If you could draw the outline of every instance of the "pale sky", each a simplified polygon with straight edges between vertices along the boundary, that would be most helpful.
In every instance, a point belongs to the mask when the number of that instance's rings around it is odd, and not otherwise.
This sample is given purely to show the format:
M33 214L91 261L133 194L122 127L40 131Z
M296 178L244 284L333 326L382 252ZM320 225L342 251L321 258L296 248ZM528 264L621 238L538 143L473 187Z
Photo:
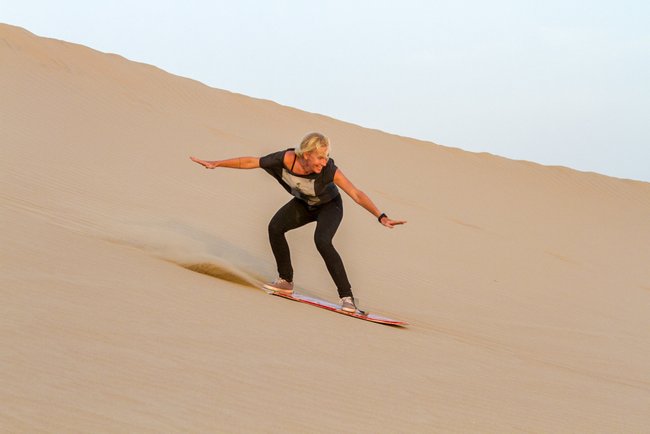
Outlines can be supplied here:
M394 1L372 0L299 1L119 0L102 2L85 0L0 0L0 22L21 26L38 35L61 39L157 66L169 72L199 80L207 85L330 116L371 128L464 149L650 182L650 3L646 0L587 1L567 0L468 0Z

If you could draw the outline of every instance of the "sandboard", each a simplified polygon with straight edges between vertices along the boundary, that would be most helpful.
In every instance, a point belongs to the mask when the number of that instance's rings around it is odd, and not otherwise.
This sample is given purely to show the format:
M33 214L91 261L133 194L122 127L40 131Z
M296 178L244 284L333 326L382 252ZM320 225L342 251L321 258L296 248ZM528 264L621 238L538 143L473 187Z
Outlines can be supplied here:
M318 307L338 313L349 316L377 323L395 326L405 326L409 323L402 321L393 319L358 310L355 312L348 312L341 310L340 306L337 304L313 297L300 294L294 291L291 295L278 292L266 291L272 295Z

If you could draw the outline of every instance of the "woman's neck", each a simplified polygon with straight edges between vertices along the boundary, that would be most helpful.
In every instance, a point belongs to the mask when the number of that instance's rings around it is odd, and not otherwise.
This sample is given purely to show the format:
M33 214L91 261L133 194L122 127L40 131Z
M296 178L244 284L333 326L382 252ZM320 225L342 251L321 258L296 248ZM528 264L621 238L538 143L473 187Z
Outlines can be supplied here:
M296 163L294 166L293 171L299 174L308 175L312 173L311 171L306 170L306 160L296 154Z

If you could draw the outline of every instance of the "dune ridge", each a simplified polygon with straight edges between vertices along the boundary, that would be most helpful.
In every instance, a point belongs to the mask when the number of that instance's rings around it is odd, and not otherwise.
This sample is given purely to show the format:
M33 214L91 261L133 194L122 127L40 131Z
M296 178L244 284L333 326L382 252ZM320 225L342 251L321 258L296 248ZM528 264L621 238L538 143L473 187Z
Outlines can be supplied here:
M150 66L67 42L39 37L20 28L0 23L0 297L0 431L5 432L603 432L644 432L650 424L650 218L650 184L474 153L368 129L336 119L213 88ZM408 330L391 329L269 297L256 288L260 282L274 277L274 263L266 237L267 220L290 198L264 171L204 170L187 160L190 154L213 159L244 155L261 155L293 145L309 131L321 131L333 139L333 157L346 175L390 215L410 222L404 227L389 231L345 197L345 218L335 240L363 308L410 322ZM337 296L307 227L289 234L298 286L311 295L334 300Z

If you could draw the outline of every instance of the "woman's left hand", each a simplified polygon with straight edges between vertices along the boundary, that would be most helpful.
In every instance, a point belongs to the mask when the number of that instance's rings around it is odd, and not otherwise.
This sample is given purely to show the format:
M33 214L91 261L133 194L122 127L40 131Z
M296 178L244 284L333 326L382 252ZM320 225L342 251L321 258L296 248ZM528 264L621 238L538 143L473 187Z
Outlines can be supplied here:
M408 222L401 220L393 220L386 216L384 216L380 221L381 224L391 229L398 225L402 225Z

